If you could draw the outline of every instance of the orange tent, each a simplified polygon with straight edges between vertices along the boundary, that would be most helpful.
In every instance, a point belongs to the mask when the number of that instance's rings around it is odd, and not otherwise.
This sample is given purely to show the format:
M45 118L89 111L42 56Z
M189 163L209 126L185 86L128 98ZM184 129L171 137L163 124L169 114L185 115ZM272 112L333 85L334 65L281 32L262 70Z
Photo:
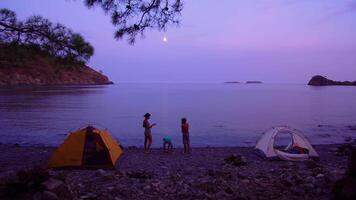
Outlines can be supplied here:
M123 152L122 148L120 146L110 135L108 131L88 126L88 127L80 129L74 132L70 133L64 142L56 149L51 158L47 168L79 167L90 168L115 168L116 162Z

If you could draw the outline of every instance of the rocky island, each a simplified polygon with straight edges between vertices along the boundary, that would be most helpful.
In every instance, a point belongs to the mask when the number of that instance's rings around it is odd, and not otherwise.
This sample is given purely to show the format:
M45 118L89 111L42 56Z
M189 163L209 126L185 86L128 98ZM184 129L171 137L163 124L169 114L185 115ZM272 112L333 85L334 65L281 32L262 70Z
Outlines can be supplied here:
M230 84L240 84L242 82L236 81L226 81L223 83Z
M246 81L246 84L262 84L262 82L260 81Z
M333 86L331 85L340 86L356 86L356 81L336 81L332 80L320 75L315 75L317 76L313 76L309 82L308 85L315 86Z

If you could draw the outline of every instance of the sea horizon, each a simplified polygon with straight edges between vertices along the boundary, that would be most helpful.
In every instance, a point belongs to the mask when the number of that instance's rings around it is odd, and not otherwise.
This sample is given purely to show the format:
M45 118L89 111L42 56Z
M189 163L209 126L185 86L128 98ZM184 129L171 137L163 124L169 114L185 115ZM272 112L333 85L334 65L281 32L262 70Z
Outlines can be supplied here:
M122 83L111 85L87 86L58 86L30 87L15 89L0 89L0 109L2 113L0 120L0 124L3 128L0 134L1 141L6 144L45 145L55 146L61 143L70 131L74 131L89 124L108 129L113 136L125 146L143 146L143 129L141 125L144 113L148 112L152 113L152 122L157 123L157 127L152 130L154 147L160 147L162 138L167 135L173 138L175 146L181 147L180 118L187 117L191 125L191 139L192 145L197 147L214 146L253 146L262 133L272 127L284 125L300 130L309 138L312 144L324 144L341 143L350 137L355 139L356 133L352 128L355 124L353 120L356 115L356 109L353 103L352 99L356 98L356 92L353 87L314 87L303 84L279 84L275 83L255 84L194 83Z

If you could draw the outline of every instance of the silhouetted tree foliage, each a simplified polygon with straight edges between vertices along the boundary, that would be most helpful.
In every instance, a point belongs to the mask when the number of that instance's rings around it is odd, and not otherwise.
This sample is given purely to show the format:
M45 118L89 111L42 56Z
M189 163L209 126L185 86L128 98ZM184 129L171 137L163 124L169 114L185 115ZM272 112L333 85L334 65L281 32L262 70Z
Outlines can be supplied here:
M34 16L30 17L25 21L18 21L15 12L7 9L0 9L0 42L1 46L17 46L21 47L26 46L39 51L48 53L49 55L66 61L83 63L87 62L94 53L94 48L89 43L85 41L81 35L58 23L54 24L40 16Z
M90 7L98 6L102 8L106 13L110 14L112 24L117 27L115 34L115 39L120 39L127 37L129 43L131 44L135 43L135 39L139 33L142 37L145 30L152 29L165 30L166 26L170 24L179 24L179 17L181 12L183 8L183 4L181 0L85 0L87 6Z

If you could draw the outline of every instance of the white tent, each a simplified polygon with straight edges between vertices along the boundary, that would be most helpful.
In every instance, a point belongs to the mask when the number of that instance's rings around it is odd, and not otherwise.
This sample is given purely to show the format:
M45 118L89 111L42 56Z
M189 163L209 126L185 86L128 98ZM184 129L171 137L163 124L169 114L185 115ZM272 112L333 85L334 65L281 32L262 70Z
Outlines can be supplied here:
M265 132L256 144L255 149L261 150L267 158L271 158L278 157L283 160L296 161L302 161L310 158L311 157L317 157L319 156L307 139L299 130L293 129L289 127L284 126L282 127L276 127L272 128ZM291 142L289 144L284 150L287 151L294 147L300 147L304 149L308 150L308 152L299 154L285 152L274 148L274 144L276 136L280 134L290 134L291 138Z

